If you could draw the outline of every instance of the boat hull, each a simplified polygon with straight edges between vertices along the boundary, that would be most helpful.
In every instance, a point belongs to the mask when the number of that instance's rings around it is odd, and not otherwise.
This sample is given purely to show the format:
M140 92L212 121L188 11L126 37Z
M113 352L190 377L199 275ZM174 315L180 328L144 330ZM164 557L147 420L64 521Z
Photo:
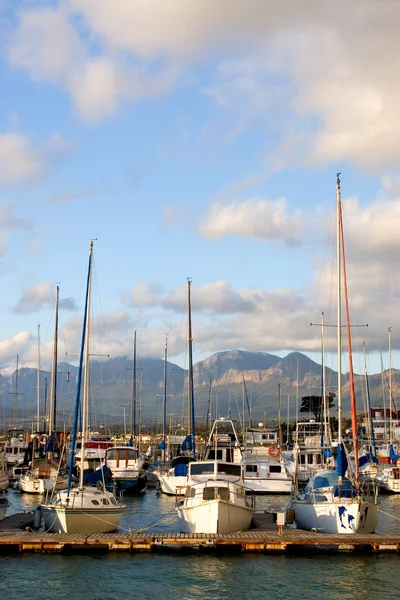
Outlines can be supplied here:
M229 502L219 499L206 502L205 503L190 507L177 507L177 513L182 530L189 533L205 533L226 534L248 529L251 524L253 514L253 510L248 507L235 505Z
M44 520L46 531L53 533L106 533L114 531L118 528L123 512L123 508L107 509L102 510L100 509L93 510L89 509L78 509L74 508L42 506L42 513Z
M137 494L141 493L145 491L147 487L147 479L146 475L141 475L135 478L123 477L113 477L112 479L114 484L117 491L123 492L129 494Z
M170 475L164 474L166 475L159 475L158 480L161 491L165 494L175 496L177 492L184 494L186 493L187 476L178 476Z
M336 502L329 501L325 502L309 502L305 500L292 500L290 507L294 510L296 523L298 528L308 530L316 530L325 533L336 534L373 533L376 528L378 517L378 504L365 501L359 501L345 502L343 499Z
M255 494L290 494L292 491L292 479L282 480L276 479L248 478L244 478L244 485L246 489L246 492L251 492Z

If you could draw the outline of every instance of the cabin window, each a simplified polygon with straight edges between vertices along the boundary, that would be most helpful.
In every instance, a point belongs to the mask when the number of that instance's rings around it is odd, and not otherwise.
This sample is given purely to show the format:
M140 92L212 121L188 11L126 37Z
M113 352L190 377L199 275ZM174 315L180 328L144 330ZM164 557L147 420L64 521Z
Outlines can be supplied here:
M190 466L190 471L191 475L212 474L214 473L214 463L192 463Z
M136 454L135 450L132 449L127 451L128 455L128 459L135 460L136 458Z
M221 499L229 502L229 489L226 487L205 487L203 491L203 499L206 501L210 501L216 499Z
M114 449L109 449L107 453L107 459L114 460L116 459L116 450Z
M257 473L257 466L255 465L250 464L246 464L246 473Z
M230 464L226 464L222 463L217 465L217 472L220 474L232 475L240 477L241 473L241 465L234 464L228 463Z
M93 505L99 505L99 502L97 500L93 500L91 501Z
M307 457L307 463L310 464L308 465L313 464L313 454L308 454Z
M223 458L221 449L217 449L215 452L215 449L211 449L208 454L208 459L213 460L222 460Z
M306 462L306 456L304 454L300 454L298 457L299 464L304 465Z
M270 465L269 469L270 473L281 473L281 466L279 465Z
M106 498L104 498L102 499L103 505L108 505L110 504L108 499Z

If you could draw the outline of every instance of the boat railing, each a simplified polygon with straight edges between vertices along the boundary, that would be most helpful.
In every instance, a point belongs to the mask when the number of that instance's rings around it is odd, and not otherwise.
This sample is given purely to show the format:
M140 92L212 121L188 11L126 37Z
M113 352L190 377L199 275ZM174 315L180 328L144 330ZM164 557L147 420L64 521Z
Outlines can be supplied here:
M180 506L189 500L198 499L204 501L221 500L235 504L238 504L237 500L243 501L247 507L255 509L255 497L251 490L240 484L236 483L233 485L223 485L227 481L209 480L200 485L177 486L175 502L176 506Z

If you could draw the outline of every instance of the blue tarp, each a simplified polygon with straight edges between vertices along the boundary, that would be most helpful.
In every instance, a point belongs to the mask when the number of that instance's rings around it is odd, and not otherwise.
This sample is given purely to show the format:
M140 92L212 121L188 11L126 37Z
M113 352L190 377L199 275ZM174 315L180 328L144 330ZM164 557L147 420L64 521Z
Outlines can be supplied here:
M177 476L186 476L188 471L188 468L186 464L184 464L180 463L182 464L177 464L175 468L174 469L174 475Z
M390 451L389 456L390 460L395 461L399 459L400 457L400 455L396 454L394 451L393 445L390 445Z
M107 481L111 479L111 470L107 466L103 465L101 468L86 474L85 473L84 480L84 485L93 485L98 482L102 482L104 477L104 481Z
M45 453L50 452L52 452L54 449L54 440L52 436L49 436L47 439L44 450Z
M344 447L342 443L338 445L337 452L336 465L337 463L337 472L339 476L344 477L348 467L348 463Z
M181 446L183 451L192 450L193 446L192 445L192 441L191 436L186 436Z

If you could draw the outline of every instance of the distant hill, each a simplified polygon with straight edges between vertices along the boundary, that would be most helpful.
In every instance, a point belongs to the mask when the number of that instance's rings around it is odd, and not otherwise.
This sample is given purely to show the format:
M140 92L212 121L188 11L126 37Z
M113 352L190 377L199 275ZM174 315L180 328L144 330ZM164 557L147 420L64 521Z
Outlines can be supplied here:
M211 396L211 415L227 416L229 411L237 419L243 408L244 381L251 408L253 422L276 419L278 403L278 388L280 391L282 420L286 419L288 402L291 418L294 420L297 398L301 401L301 396L321 394L322 367L300 352L292 352L283 358L263 352L254 353L241 350L233 350L216 353L194 365L196 420L205 422ZM90 403L91 420L94 426L99 423L122 423L124 408L126 419L130 419L130 405L132 393L132 360L125 357L91 362L90 371L91 386ZM0 374L1 406L0 427L5 428L13 425L13 407L15 401L17 408L17 425L23 421L27 427L35 421L37 373L35 369L21 368L18 373L18 392L16 396L15 373L8 377ZM137 407L138 419L140 403L142 423L149 425L162 420L164 361L158 358L137 358ZM180 427L187 419L187 371L168 361L168 422L174 427ZM66 363L59 363L58 368L57 401L59 425L70 426L76 393L77 367ZM50 394L50 372L41 371L41 415L48 409ZM376 406L383 405L380 373L369 378L372 404ZM356 375L355 380L360 412L362 410L365 385L363 376ZM326 367L326 387L333 391L337 386L337 373ZM349 407L349 390L348 375L343 375L343 402L345 412ZM393 370L394 398L400 390L396 383L398 372Z

